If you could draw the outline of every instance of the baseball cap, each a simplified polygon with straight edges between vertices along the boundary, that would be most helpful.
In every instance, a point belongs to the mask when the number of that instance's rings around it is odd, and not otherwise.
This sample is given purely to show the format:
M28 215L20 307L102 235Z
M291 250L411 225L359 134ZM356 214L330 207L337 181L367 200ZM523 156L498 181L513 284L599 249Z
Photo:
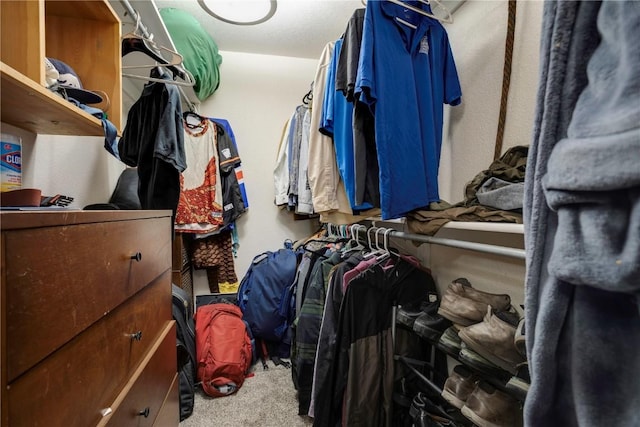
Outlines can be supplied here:
M45 80L48 86L55 84L64 89L68 97L76 100L84 104L98 104L102 102L103 98L95 92L89 91L84 89L77 74L69 65L59 60L52 58L45 58Z

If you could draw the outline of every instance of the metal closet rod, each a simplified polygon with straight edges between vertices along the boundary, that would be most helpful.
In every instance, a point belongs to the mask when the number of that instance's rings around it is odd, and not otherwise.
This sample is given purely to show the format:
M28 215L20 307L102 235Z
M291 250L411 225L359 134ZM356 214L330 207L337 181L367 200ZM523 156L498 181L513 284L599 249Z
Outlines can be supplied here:
M136 10L132 6L128 0L120 0L120 2L125 9L128 14L137 22L138 28L142 33L145 38L151 39L153 36L147 29L142 20L142 18ZM196 111L196 107L189 98L180 86L176 84L177 89L178 89L180 94L183 98L192 111ZM190 78L193 80L193 77Z
M387 233L388 237L393 237L408 240L439 245L476 251L486 253L510 257L525 260L525 250L496 245L472 242L461 240L434 237L420 234L414 234L393 230ZM355 229L356 232L363 231L367 231L372 228L383 230L387 230L387 228L375 226L371 227L362 226Z

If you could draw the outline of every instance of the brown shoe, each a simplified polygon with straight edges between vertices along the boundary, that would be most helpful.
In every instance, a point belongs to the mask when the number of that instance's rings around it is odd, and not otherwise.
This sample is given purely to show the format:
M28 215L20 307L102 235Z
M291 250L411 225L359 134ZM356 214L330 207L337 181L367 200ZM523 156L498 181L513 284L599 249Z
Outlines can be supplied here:
M520 427L523 423L523 418L519 402L509 395L498 390L486 382L479 382L477 386L468 398L462 409L462 414L479 427Z
M516 328L514 339L514 344L516 348L521 355L526 358L527 356L526 352L525 331L525 323L524 325L525 319L521 318Z
M453 368L452 374L446 380L442 393L442 397L458 409L462 409L467 399L476 387L479 377L462 365L458 365Z
M449 285L443 296L437 313L455 323L466 326L481 322L488 306L498 310L507 310L510 306L511 301L509 295L505 294L493 294L485 292L472 288L467 279L458 279Z
M487 311L485 316L483 322L463 328L459 333L459 336L466 345L493 363L515 375L518 365L526 360L517 350L514 344L514 339L516 328L515 326L494 313L491 307L487 307ZM513 313L503 313L502 316L508 319L506 316L513 316Z

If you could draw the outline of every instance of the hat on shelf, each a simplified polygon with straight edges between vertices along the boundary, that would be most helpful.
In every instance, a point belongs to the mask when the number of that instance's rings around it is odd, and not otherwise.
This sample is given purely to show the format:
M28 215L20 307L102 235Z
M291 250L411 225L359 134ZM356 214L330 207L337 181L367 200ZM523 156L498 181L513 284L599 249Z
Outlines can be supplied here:
M84 89L77 74L69 65L59 60L52 58L45 58L45 80L48 88L56 84L60 87L64 89L68 97L74 99L83 104L99 104L104 100L99 94Z

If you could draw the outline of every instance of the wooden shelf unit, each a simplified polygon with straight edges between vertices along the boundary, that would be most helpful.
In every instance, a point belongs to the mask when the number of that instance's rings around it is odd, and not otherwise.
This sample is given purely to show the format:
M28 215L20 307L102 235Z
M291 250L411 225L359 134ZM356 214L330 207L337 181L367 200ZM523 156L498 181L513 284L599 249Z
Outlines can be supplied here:
M1 121L40 134L104 136L101 121L49 91L45 86L44 57L49 56L60 60L71 66L78 75L85 89L105 92L111 104L106 112L109 119L120 132L122 120L121 79L121 26L119 18L106 0L94 1L58 1L54 0L22 1L3 0L0 4L1 28L0 40L1 112Z

